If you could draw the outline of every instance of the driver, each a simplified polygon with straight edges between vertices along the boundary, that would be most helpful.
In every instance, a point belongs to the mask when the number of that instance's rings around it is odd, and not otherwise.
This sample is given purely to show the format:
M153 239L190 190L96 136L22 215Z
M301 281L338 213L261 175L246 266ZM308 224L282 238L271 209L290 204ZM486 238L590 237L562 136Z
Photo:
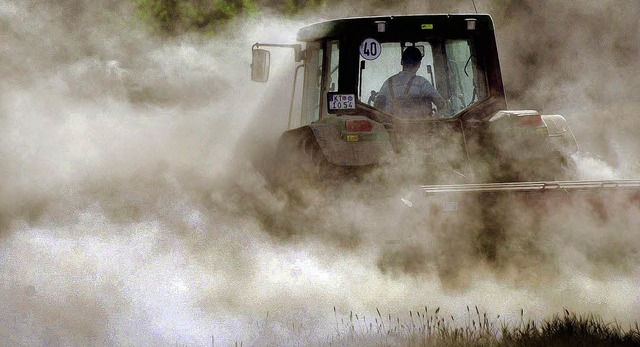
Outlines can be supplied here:
M403 51L401 60L402 71L390 77L385 81L375 99L374 106L386 112L399 115L406 114L412 114L420 109L422 117L426 116L431 116L432 110L432 102L440 111L445 107L446 102L432 84L425 77L415 75L421 65L422 55L419 49L413 46L409 46ZM415 101L423 99L421 106ZM406 112L411 108L415 112Z

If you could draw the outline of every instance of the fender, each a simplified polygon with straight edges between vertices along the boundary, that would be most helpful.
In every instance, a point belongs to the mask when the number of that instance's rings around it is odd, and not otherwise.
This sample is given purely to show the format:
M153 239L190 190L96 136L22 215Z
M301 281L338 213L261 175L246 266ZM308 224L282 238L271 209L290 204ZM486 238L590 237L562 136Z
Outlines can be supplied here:
M568 155L572 154L578 151L579 149L576 139L566 119L561 115L541 115L542 119L546 126L548 134L548 139L553 146Z
M566 119L561 115L541 115L538 111L532 110L504 110L496 112L490 119L489 123L494 134L506 134L508 139L503 138L507 146L516 149L520 146L526 146L526 142L522 141L524 134L535 135L539 138L545 140L546 151L537 153L535 151L529 155L542 155L551 151L557 151L567 155L573 154L578 151L578 146L574 135Z
M327 160L331 163L341 166L361 166L386 163L393 161L395 158L395 153L391 145L387 131L382 124L372 121L374 125L374 131L369 136L368 140L356 141L347 141L345 138L345 121L352 119L369 119L365 117L349 116L344 116L339 119L336 117L326 117L331 119L329 119L306 126L313 131L315 138Z

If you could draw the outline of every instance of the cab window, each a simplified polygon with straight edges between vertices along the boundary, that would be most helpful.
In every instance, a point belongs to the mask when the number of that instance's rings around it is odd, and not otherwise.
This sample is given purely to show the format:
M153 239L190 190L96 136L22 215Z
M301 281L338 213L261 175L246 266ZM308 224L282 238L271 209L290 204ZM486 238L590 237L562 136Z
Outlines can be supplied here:
M360 59L361 79L361 87L359 93L359 97L362 102L372 105L374 95L378 92L385 81L402 70L401 57L404 47L400 42L385 42L380 44L381 48L380 55L374 60L365 60L361 55ZM432 50L430 44L426 42L416 42L415 46L422 52L423 56L422 65L416 74L426 78L435 85L432 68L433 64L433 59Z
M445 43L445 50L447 59L448 79L452 106L454 113L461 111L475 103L487 97L486 92L486 84L484 76L471 50L469 40L447 40Z
M302 124L309 124L319 119L320 118L322 70L323 50L319 42L312 42L307 44L307 57L305 60L305 74L302 113Z
M320 116L328 114L326 104L327 92L331 92L338 91L339 73L339 62L340 48L338 40L332 40L327 42L326 46L327 52L327 63L328 67L327 71L323 71L324 76L322 93L321 98L322 112Z
M423 77L434 86L445 100L450 100L450 105L439 113L440 117L452 117L473 104L486 98L486 79L472 51L470 41L465 39L428 42L424 41L409 42L405 41L380 43L381 51L375 59L367 60L360 56L360 73L358 87L358 97L361 102L373 105L376 95L388 78L402 71L401 56L404 49L409 46L414 46L420 50L423 56L420 67L416 74Z

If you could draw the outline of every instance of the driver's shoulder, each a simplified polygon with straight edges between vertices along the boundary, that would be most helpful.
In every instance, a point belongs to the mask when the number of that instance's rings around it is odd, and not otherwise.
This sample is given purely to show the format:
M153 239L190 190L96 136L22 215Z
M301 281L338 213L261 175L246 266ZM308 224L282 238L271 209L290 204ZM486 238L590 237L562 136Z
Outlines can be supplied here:
M416 75L415 80L416 84L420 86L422 86L430 82L424 77L419 75Z

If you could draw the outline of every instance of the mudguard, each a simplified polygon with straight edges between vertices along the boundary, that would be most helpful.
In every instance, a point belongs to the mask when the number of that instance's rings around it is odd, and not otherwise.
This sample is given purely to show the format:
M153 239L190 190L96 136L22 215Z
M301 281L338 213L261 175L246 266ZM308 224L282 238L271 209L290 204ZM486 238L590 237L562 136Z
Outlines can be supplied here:
M568 123L564 117L560 115L541 115L542 118L547 128L549 140L554 146L556 148L560 150L565 154L572 154L578 151L578 146L574 135Z
M343 137L341 130L335 124L311 124L307 126L312 130L317 141L323 153L329 162L341 166L362 166L392 162L395 158L395 154L387 135L387 139L380 139L367 141L347 142ZM386 131L381 127L383 129L377 131Z
M578 146L574 135L568 123L564 117L560 115L542 115L538 112L534 110L502 110L494 114L489 121L492 126L492 132L495 134L503 134L502 138L503 146L513 149L526 144L522 137L525 133L512 132L511 129L524 129L515 125L518 117L537 116L542 119L542 125L534 129L536 134L541 138L546 140L546 151L528 153L527 156L543 156L552 151L556 151L568 155L578 151ZM522 151L517 150L521 155ZM531 134L535 133L531 130Z

